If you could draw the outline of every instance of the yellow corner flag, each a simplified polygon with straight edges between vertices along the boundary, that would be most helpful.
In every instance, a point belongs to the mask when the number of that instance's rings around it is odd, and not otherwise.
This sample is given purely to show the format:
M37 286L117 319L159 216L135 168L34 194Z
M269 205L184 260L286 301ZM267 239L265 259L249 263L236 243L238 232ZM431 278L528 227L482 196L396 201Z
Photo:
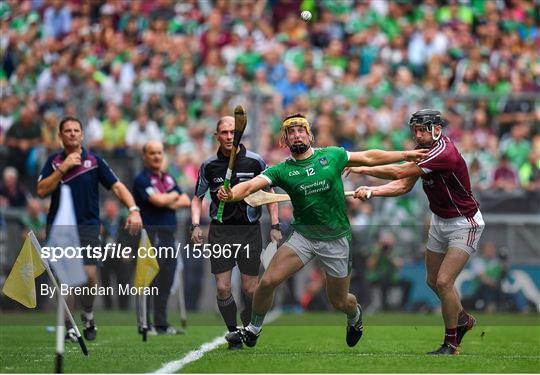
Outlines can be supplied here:
M142 229L139 243L138 256L136 264L134 286L138 288L143 287L149 287L155 277L159 271L159 266L155 254L156 250L152 246L145 229Z
M36 308L36 298L35 279L45 271L45 269L38 253L34 247L29 235L28 235L18 256L12 269L5 282L2 290L5 295L29 308Z

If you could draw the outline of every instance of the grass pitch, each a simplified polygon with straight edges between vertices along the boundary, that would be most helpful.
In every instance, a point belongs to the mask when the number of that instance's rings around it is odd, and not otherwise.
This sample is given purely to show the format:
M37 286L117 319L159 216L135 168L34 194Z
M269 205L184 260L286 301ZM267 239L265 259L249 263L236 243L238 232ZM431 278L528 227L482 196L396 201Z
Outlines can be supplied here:
M276 373L302 372L325 373L391 372L407 373L411 372L424 373L452 372L461 373L540 373L540 316L499 315L495 316L476 315L480 324L464 338L459 357L426 357L425 352L435 349L441 342L443 334L441 319L438 315L400 314L381 314L364 317L364 336L355 348L348 348L345 343L344 315L333 313L314 313L297 315L284 315L273 323L265 327L256 347L231 352L223 345L182 368L179 372ZM217 316L200 314L188 316L189 326L186 335L150 337L145 344L136 332L134 314L97 312L96 316L98 324L98 340L87 343L91 354L84 358L77 344L66 344L65 372L93 373L153 372L169 361L177 360L223 333L224 329ZM55 334L46 332L45 326L54 324L55 315L31 312L17 315L3 314L0 324L0 373L22 373L52 372L54 368Z

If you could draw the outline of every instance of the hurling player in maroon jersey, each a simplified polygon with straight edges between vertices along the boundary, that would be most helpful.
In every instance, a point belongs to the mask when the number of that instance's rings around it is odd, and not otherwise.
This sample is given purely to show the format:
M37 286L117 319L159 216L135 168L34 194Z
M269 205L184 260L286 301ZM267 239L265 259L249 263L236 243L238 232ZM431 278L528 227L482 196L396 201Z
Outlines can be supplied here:
M359 187L354 194L356 198L364 200L374 197L391 197L405 194L411 190L420 176L423 188L428 198L432 214L425 258L427 274L427 283L441 301L443 318L446 327L444 342L440 348L427 354L458 354L458 347L465 333L475 325L476 321L473 316L464 311L454 284L456 279L472 254L476 252L479 240L485 225L478 204L472 193L466 163L450 139L442 134L442 129L445 123L439 111L431 109L424 109L414 113L408 122L419 148L428 148L430 153L419 163L410 162L404 164L373 167L352 167L347 169L345 174L354 173L368 175L393 181L381 186L369 187Z

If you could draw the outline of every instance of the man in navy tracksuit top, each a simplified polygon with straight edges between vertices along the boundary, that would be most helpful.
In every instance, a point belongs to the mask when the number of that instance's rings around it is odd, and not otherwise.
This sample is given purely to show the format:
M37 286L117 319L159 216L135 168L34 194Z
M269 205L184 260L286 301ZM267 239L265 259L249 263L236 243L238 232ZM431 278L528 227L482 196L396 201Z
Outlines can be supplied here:
M133 190L136 202L140 207L144 225L147 230L152 246L158 248L170 247L176 250L174 235L177 225L176 210L182 207L190 207L190 199L179 187L172 176L162 171L163 163L163 144L158 141L149 141L142 147L143 159L145 167L135 178ZM153 297L154 324L155 330L158 334L179 334L178 330L168 324L167 317L167 303L173 281L177 260L171 253L162 252L157 258L160 269L153 283L158 289L158 294ZM150 299L148 299L149 306L151 306ZM148 322L152 321L148 316Z
M59 123L59 135L64 149L48 158L38 178L37 194L41 199L51 195L51 204L47 219L47 227L50 228L54 221L60 204L61 184L66 184L71 188L81 247L89 245L93 248L100 246L99 184L112 191L121 202L129 209L130 213L126 221L126 227L132 235L137 233L142 225L139 209L136 205L132 195L103 159L82 147L83 133L82 124L80 120L74 117L65 117ZM87 340L95 340L97 332L93 314L93 302L96 295L81 295L81 301L83 308L82 320L84 327L84 335ZM87 287L91 287L97 284L97 267L101 261L93 258L83 252L83 262L88 281ZM74 329L66 322L67 329L66 340L77 342ZM67 300L72 309L74 306L74 296L70 295Z

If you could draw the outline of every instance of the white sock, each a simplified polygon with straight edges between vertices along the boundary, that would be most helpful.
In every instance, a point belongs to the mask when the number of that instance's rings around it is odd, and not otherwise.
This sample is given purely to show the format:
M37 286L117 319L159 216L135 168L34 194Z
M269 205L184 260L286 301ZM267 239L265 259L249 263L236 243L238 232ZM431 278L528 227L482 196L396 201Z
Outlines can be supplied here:
M93 312L83 312L83 314L87 320L92 320L94 317Z
M262 328L261 327L257 327L250 323L246 328L246 330L247 330L256 335L257 335L261 332Z

